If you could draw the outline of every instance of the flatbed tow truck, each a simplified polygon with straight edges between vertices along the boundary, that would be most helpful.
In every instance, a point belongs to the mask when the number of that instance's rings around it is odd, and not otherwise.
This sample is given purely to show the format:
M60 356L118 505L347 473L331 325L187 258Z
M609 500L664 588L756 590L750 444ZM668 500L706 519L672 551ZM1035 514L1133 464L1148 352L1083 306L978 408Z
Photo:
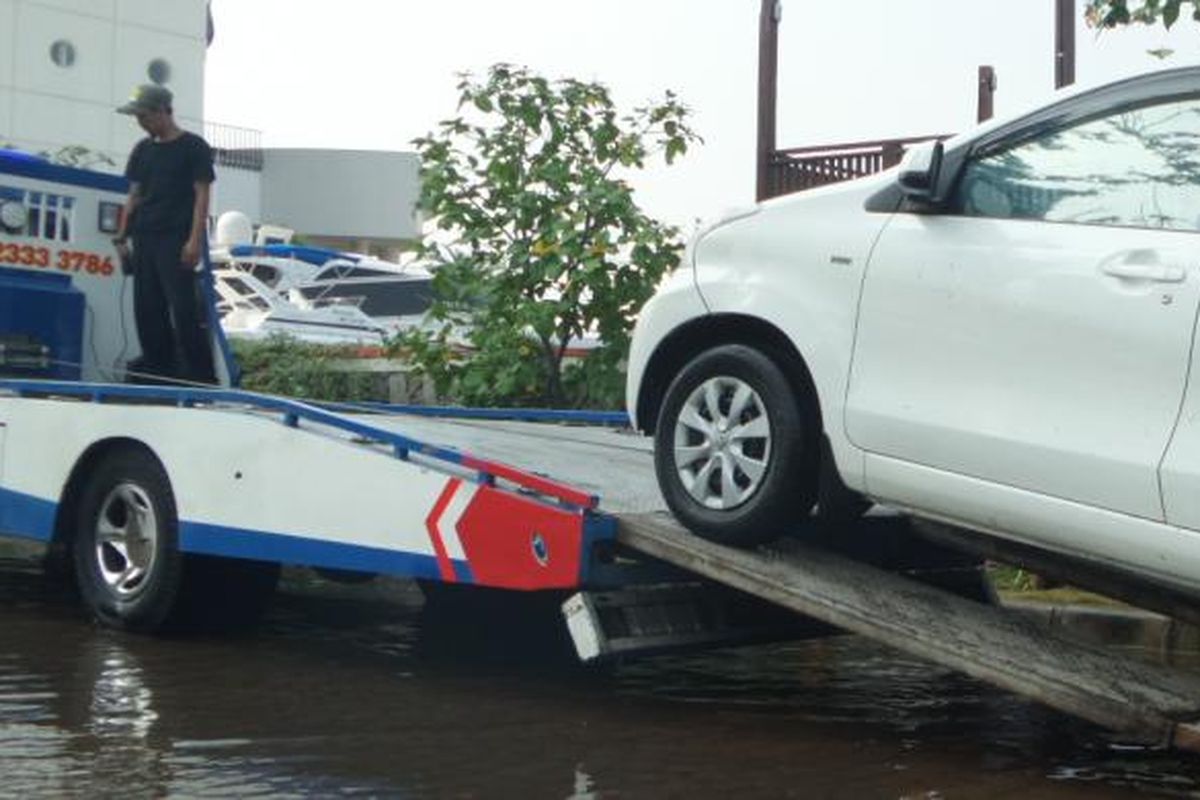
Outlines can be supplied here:
M70 554L83 602L105 624L148 633L202 620L224 624L249 621L261 610L284 563L335 572L402 576L458 591L491 590L562 598L565 620L580 658L591 661L682 647L714 646L813 631L813 620L940 663L1153 745L1200 751L1200 678L1074 642L987 601L976 559L927 542L902 515L871 514L818 545L806 537L748 551L713 544L688 533L666 511L655 482L650 441L610 425L619 415L319 405L236 390L237 370L209 300L210 330L221 387L131 385L131 365L138 353L128 286L108 242L125 189L122 179L0 152L0 534L41 541ZM1104 584L1108 576L1081 573L1072 577Z

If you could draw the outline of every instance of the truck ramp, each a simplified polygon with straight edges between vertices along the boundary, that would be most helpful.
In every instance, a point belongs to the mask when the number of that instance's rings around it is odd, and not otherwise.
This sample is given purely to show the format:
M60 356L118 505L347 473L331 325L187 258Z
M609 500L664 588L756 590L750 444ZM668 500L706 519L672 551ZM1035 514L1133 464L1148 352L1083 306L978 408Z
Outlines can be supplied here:
M691 534L666 513L619 515L618 539L625 546L791 610L944 665L1148 743L1200 752L1200 678L1078 643L1057 636L1012 611L967 600L947 592L792 539L748 552L714 544Z
M715 544L691 534L667 513L654 476L650 441L627 431L534 423L410 418L401 416L375 422L530 469L544 469L557 479L601 496L600 510L617 518L618 540L623 547L794 612L930 660L1153 745L1200 751L1200 677L1137 660L1125 654L1074 642L1013 611L967 599L904 574L868 562L872 560L791 539L749 552Z

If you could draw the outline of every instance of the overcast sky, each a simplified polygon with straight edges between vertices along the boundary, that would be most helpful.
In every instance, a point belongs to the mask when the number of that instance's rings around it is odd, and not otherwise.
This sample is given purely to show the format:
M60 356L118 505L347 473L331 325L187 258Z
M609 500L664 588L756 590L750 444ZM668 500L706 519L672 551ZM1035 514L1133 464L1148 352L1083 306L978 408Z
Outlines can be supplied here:
M410 141L454 113L456 72L483 71L497 60L527 65L551 77L568 76L605 82L626 108L673 90L694 110L694 124L707 143L671 169L655 169L634 180L640 202L648 211L681 226L753 201L758 0L212 0L216 37L208 55L205 114L212 121L260 129L268 146L412 150ZM785 147L965 130L975 119L976 67L990 63L998 74L997 115L1012 113L1046 98L1053 89L1053 0L842 0L783 0L780 65L779 145ZM1182 20L1174 32L1143 28L1097 34L1078 23L1078 83L1100 83L1129 74L1200 62L1200 25ZM1162 62L1145 51L1173 47L1175 55Z

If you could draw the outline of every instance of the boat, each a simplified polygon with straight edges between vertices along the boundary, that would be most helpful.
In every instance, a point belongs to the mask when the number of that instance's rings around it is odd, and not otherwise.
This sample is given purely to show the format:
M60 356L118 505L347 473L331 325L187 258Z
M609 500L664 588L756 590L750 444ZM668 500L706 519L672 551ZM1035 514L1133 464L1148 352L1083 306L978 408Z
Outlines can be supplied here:
M234 268L213 266L213 285L218 297L217 307L225 333L232 338L263 339L280 334L311 343L381 346L389 334L388 328L366 314L353 302L327 302L318 304L302 299L289 299L265 284L249 272Z
M438 324L427 317L433 302L432 272L414 260L398 264L371 256L292 242L293 231L284 227L262 225L252 239L250 221L238 212L226 212L217 222L217 245L211 252L214 282L219 295L218 309L222 314L222 328L233 337L260 337L280 333L316 343L351 342L374 345L416 328ZM573 339L563 353L568 361L582 359L602 343L595 331ZM471 350L467 326L453 325L448 338L460 350ZM531 327L526 332L532 342L537 340Z
M213 253L214 267L222 266L250 274L267 287L290 298L298 298L317 304L332 302L353 302L366 314L391 327L406 327L420 322L432 304L432 273L417 264L399 264L368 256L316 247L290 244L234 245Z

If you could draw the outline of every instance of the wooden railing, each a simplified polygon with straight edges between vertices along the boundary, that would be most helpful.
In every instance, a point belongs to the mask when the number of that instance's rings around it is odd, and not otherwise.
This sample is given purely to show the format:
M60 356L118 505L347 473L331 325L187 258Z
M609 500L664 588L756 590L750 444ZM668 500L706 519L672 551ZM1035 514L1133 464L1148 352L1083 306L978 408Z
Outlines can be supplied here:
M873 174L899 163L906 147L922 142L947 138L947 135L927 135L907 138L796 148L775 151L768 162L766 196L775 197L803 190Z

